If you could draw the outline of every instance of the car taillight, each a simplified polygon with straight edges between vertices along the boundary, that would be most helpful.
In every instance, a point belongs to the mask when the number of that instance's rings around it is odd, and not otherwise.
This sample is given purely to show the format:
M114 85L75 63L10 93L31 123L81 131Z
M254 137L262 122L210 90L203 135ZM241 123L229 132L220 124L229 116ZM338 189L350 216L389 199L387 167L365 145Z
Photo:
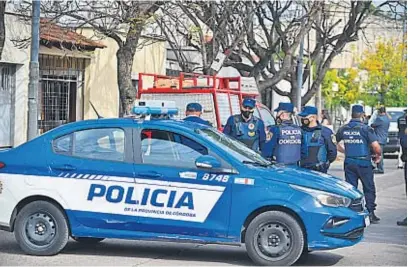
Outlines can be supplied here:
M6 165L2 162L0 162L0 169L4 168L5 166Z

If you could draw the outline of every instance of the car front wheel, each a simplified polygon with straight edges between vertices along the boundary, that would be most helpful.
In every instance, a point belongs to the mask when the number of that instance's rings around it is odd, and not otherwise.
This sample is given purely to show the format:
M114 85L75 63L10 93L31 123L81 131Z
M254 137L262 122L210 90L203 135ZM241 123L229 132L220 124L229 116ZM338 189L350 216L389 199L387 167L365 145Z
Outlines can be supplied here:
M55 205L46 201L35 201L23 207L16 217L15 226L15 237L21 249L26 253L32 255L45 256L57 254L64 248L68 241L69 235L69 230L67 222L63 212Z
M281 211L267 211L255 217L249 225L245 235L245 242L248 255L257 265L272 266L289 266L295 263L300 257L304 251L305 241L304 234L302 228L298 222L293 216Z

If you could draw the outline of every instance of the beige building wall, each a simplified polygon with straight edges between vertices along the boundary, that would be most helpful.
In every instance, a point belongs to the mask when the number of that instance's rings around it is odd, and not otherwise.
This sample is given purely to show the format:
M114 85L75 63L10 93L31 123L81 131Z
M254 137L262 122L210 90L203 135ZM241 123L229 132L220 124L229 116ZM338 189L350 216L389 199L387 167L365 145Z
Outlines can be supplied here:
M5 17L5 22L6 38L2 56L0 62L7 63L16 64L15 83L15 90L12 97L11 125L12 129L12 145L15 146L19 145L25 142L27 138L27 122L28 100L29 65L30 57L30 47L26 48L19 48L10 40L21 40L30 36L31 31L31 27L20 20L15 16L6 14Z
M118 49L118 44L112 38L106 38L99 41L107 47L105 49L96 49L86 70L85 87L85 96L84 119L98 118L89 103L90 100L100 115L104 117L117 117L119 110L119 95L117 81L117 64L116 53ZM166 48L165 41L146 38L142 38L139 43L144 44L135 54L133 65L132 79L137 80L140 72L154 73L161 74L165 74L165 68ZM94 36L93 29L81 29L80 33L90 38Z

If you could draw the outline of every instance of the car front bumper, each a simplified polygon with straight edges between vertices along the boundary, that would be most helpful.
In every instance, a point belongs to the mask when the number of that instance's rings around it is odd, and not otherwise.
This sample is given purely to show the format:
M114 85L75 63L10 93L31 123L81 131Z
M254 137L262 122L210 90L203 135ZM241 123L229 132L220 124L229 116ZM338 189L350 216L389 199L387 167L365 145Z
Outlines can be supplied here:
M363 239L365 229L370 223L368 217L368 213L361 208L361 212L354 211L350 208L342 207L336 208L321 206L320 204L316 204L314 208L307 209L307 205L305 206L304 212L300 215L304 223L306 230L309 250L322 250L340 248L355 245Z

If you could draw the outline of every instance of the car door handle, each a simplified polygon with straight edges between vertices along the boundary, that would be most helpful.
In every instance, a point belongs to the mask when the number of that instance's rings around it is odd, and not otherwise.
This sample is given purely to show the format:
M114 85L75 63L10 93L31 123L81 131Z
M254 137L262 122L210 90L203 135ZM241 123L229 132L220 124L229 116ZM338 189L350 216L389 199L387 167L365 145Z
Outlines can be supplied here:
M147 172L145 173L140 173L137 175L143 177L156 178L162 178L163 176L162 174L155 172Z
M52 169L67 171L72 171L76 170L76 167L73 166L68 164L64 164L66 165L58 165L52 166Z

